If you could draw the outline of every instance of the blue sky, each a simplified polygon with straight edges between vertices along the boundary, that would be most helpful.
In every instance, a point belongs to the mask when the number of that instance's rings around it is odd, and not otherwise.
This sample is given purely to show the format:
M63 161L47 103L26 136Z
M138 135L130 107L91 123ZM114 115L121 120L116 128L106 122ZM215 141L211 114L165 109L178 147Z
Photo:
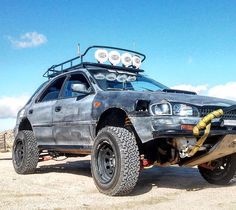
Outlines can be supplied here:
M171 87L179 87L195 90L202 94L218 96L223 97L224 92L229 93L224 97L235 99L236 97L232 90L228 91L230 87L235 87L236 81L236 1L203 1L191 0L173 1L169 0L137 1L105 1L40 0L36 1L28 0L1 0L0 23L0 115L0 130L12 127L14 123L14 113L3 117L3 112L15 112L21 104L45 79L41 76L47 68L52 65L72 57L76 56L76 46L79 41L83 49L94 44L108 45L137 50L146 54L147 58L143 67L151 77ZM7 106L1 107L1 99L3 104L7 101L12 110L7 110ZM226 91L219 93L218 89ZM14 108L14 104L20 105Z

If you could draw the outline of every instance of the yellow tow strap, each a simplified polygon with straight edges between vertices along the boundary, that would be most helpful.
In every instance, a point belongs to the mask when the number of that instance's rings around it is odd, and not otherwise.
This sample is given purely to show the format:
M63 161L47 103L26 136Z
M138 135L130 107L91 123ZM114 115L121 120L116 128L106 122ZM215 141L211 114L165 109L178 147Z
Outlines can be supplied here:
M198 124L193 128L193 135L197 138L199 138L198 140L194 147L190 150L188 154L190 157L194 155L200 148L203 144L207 138L210 132L211 126L211 121L215 118L221 117L224 113L222 109L218 109L210 113L200 120ZM203 137L202 135L199 139L200 131L201 130L205 129Z

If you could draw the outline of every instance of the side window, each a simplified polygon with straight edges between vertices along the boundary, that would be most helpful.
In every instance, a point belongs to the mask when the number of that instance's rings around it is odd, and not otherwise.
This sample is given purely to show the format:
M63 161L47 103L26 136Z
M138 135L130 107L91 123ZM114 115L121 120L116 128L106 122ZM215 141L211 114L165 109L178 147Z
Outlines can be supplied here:
M63 92L62 97L65 98L76 97L80 96L85 95L85 93L77 92L79 91L74 91L72 87L74 86L72 85L80 84L84 86L84 90L87 91L89 91L91 88L87 80L83 74L73 74L65 83Z
M63 78L60 78L55 81L45 90L43 94L40 98L38 102L43 102L52 100L56 100L58 97L62 86L66 77L61 77Z

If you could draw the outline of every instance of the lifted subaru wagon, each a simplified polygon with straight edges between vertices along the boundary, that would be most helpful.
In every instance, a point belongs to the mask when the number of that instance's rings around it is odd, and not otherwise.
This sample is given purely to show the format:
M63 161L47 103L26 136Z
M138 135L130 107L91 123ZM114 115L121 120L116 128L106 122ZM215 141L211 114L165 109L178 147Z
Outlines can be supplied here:
M23 108L19 111L15 129L15 139L13 149L13 164L16 172L20 174L33 173L37 166L38 161L47 155L52 157L65 156L69 157L91 155L91 170L94 181L99 191L108 195L124 195L130 193L135 186L141 169L155 166L167 166L176 164L190 167L197 166L201 174L210 184L228 184L233 180L236 170L236 102L222 99L200 96L193 92L171 89L144 75L141 65L146 58L144 54L126 49L104 46L92 46L79 56L49 68L43 75L49 79L40 86ZM96 61L90 62L94 54Z

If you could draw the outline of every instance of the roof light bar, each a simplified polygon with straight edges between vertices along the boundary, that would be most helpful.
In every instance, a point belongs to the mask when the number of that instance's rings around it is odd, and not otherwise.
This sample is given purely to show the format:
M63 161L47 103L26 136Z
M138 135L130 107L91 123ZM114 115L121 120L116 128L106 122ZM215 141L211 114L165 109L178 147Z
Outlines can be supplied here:
M47 69L47 70L43 75L43 76L48 78L49 79L54 77L62 73L70 71L75 69L75 67L88 65L101 66L105 65L104 63L108 61L112 61L113 66L110 66L111 69L118 69L125 70L131 72L132 72L133 69L135 72L143 72L143 70L142 69L138 69L143 61L147 58L146 57L145 55L139 52L131 50L115 47L100 45L94 45L87 48L84 52L85 53L81 53L79 49L81 45L78 45L78 53L79 55L75 57L65 61L58 64L53 65ZM88 59L88 53L92 51L93 49L95 52L95 57L98 62L99 63L92 62L90 61L86 62L84 61L87 56ZM110 51L110 50L114 51L114 50L118 51L118 55L115 53L117 56L111 56L110 54L110 60L108 51ZM123 54L127 53L130 53L132 57L132 64L131 65L127 64L130 62L127 55L123 55ZM117 65L120 61L121 63L121 58L120 53L123 53L121 56L126 58L122 58L122 62L123 66L114 66ZM140 65L138 60L133 58L135 56L139 57L141 61ZM114 58L115 57L115 59L111 59Z
M142 62L140 57L136 55L133 55L133 56L129 53L126 52L121 55L120 54L118 51L113 50L109 52L107 50L103 49L99 49L95 51L95 57L98 62L103 64L104 63L108 60L114 66L118 65L121 62L125 67L129 67L132 66L136 68L136 69L140 68Z
M120 49L114 50L112 50L108 52L106 49L100 48L95 51L95 57L98 62L102 64L108 61L112 64L111 65L115 66L119 64L121 64L125 67L127 68L131 67L134 68L139 69L142 63L142 61L141 57L137 54L131 52L125 52L121 55L119 51L118 50Z

